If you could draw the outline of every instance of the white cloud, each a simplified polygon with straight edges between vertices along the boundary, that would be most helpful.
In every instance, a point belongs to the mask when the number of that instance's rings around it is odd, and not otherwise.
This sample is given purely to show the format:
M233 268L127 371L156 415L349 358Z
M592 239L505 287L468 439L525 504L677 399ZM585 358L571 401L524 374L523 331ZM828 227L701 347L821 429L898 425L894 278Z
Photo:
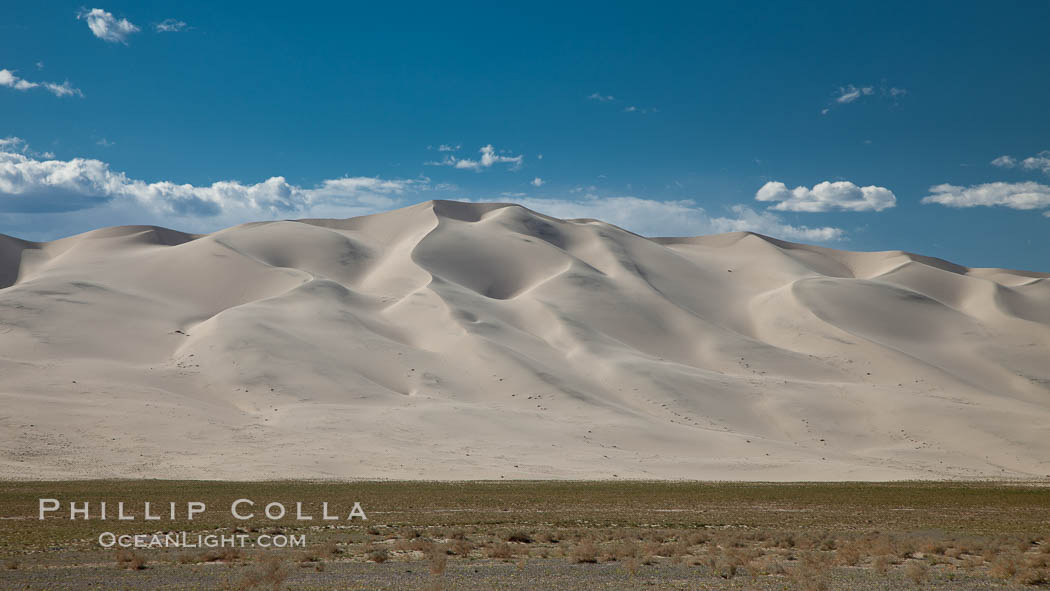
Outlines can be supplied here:
M896 206L896 199L892 191L883 187L873 186L860 187L848 181L828 182L817 183L812 189L802 186L789 190L783 182L768 182L757 191L754 199L764 202L780 202L771 208L780 211L811 212L846 211L880 211Z
M77 96L83 97L83 93L79 89L72 87L68 81L66 81L61 84L59 84L48 82L41 83L46 90L59 97L72 96L76 95Z
M96 141L96 145L103 147L111 147L115 145L116 142L110 141L103 137Z
M164 181L152 182L130 178L124 173L111 170L109 164L95 159L41 160L18 138L0 138L0 228L11 228L27 239L49 239L107 225L153 223L196 232L210 231L246 221L303 217L347 217L384 211L414 202L411 196L456 188L431 184L429 179L384 179L369 177L350 177L326 180L310 188L294 185L278 175L254 184L226 180L201 186ZM653 236L690 235L748 230L791 240L826 241L841 239L845 233L839 228L789 225L771 211L756 211L744 205L732 206L726 216L711 216L693 200L659 201L635 197L597 197L592 194L576 199L537 199L519 193L506 195L522 205L557 217L601 219L641 234Z
M522 155L512 156L508 156L498 153L493 146L490 144L480 148L481 158L477 160L466 158L459 159L452 155L446 156L444 160L436 162L426 162L427 165L451 166L457 169L471 170L478 172L491 167L496 164L501 163L509 164L511 170L518 170L522 166L524 158Z
M24 92L36 88L41 88L59 97L71 96L75 95L83 98L83 94L79 89L72 87L68 81L64 82L60 84L52 82L32 82L21 78L12 71L7 69L0 69L0 85Z
M1046 174L1050 174L1050 151L1043 151L1035 156L1026 158L1022 162L1022 166L1027 169L1039 170Z
M646 114L659 112L659 109L654 107L648 108L639 107L636 105L628 105L622 109L622 112L629 113L635 113ZM614 95L604 95L596 92L587 96L586 99L602 102L619 102Z
M898 98L908 93L907 89L896 87L888 87L884 83L877 87L873 86L858 86L853 84L849 84L838 88L829 105L821 110L821 115L827 115L834 106L848 104L856 102L864 97L877 95L896 104Z
M815 228L786 224L773 212L758 212L744 205L731 206L730 211L735 215L712 217L693 200L659 201L629 196L613 197L601 197L590 195L580 200L529 198L515 199L516 203L545 214L567 219L582 218L600 219L645 236L688 236L739 231L751 231L786 239L823 242L841 239L845 234L841 229L830 227Z
M646 114L659 112L659 108L641 108L634 105L631 105L623 109L623 112L634 113Z
M922 199L922 203L934 203L950 207L961 208L984 206L1001 206L1021 210L1030 210L1050 207L1050 186L1032 182L1009 183L1005 182L994 182L965 187L948 184L942 184L931 187L930 194Z
M1001 156L991 161L992 165L1005 168L1013 168L1019 166L1028 170L1038 170L1046 174L1050 174L1050 150L1040 152L1034 156L1028 157L1019 161L1012 156L1006 155Z
M857 87L851 84L847 86L839 88L839 95L835 98L835 102L842 104L852 103L863 95L870 95L874 94L874 88L869 86L867 87Z
M108 42L117 42L126 44L126 40L129 35L140 31L139 27L124 18L116 19L111 13L99 8L88 9L82 9L76 17L86 21L92 33L97 37Z
M181 32L187 28L187 23L173 18L168 18L158 23L155 24L155 32Z
M437 149L442 152L448 152L457 151L461 149L461 145L459 144L454 145L446 144L440 144Z
M30 148L28 144L21 138L13 136L4 138L0 138L0 153L4 152L19 153L33 158L54 159L54 154L50 152L38 152Z
M106 163L95 159L43 160L14 150L22 141L9 137L0 147L0 212L44 213L83 210L116 201L133 203L156 214L195 217L205 217L236 213L240 217L261 217L309 212L319 206L373 209L396 206L398 202L394 197L426 184L426 180L387 180L369 177L351 177L326 180L312 188L304 188L289 183L279 175L257 184L244 184L237 181L220 181L204 187L163 181L151 183L127 177L124 173L112 171Z
M998 167L1006 168L1010 168L1015 167L1017 163L1016 159L1011 156L1007 155L1003 155L998 157L991 161L991 164Z
M539 187L546 183L545 182L542 178L538 177L535 177L531 182L532 186Z

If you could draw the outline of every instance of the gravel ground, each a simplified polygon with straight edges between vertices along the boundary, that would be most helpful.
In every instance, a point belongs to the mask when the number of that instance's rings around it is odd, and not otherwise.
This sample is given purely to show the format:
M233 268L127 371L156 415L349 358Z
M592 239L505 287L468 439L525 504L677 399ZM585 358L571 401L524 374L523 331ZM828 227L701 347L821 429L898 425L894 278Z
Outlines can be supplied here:
M489 560L450 562L443 576L431 575L426 562L389 562L382 564L355 562L327 562L323 571L292 566L288 580L278 588L290 590L543 590L620 590L655 589L706 590L725 589L758 590L817 589L821 587L804 585L787 576L751 576L746 573L728 580L715 576L702 567L665 563L641 566L635 576L630 576L618 563L572 564L560 559L535 559L523 565ZM138 571L119 569L110 563L72 567L28 566L14 570L0 571L0 588L7 590L160 590L233 589L250 566L221 564L187 565L157 564ZM934 590L1033 589L969 574L933 571L921 587L908 580L900 568L881 575L870 569L838 568L829 571L826 580L828 590L896 590L915 589Z

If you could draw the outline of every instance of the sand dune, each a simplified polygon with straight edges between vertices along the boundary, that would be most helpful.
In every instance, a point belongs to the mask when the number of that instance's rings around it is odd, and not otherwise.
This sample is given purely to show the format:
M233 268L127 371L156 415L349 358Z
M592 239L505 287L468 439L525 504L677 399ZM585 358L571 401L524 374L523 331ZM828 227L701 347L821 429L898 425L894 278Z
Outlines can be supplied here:
M1050 274L968 267L904 252L856 253L796 244L748 233L651 240L595 220L558 220L513 205L430 202L387 213L345 220L306 220L245 224L201 237L156 227L113 227L42 244L0 236L0 474L4 478L132 477L241 478L666 478L764 480L1050 478Z

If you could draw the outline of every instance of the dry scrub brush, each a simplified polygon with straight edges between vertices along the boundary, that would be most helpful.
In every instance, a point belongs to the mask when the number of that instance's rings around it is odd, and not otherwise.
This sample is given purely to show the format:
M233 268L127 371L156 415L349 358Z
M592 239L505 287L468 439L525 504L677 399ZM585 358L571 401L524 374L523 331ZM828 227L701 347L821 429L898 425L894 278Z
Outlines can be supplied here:
M263 590L279 591L290 574L289 568L281 556L274 555L262 556L258 564L248 570L232 588L236 591Z
M122 549L116 552L115 559L118 567L133 570L140 570L146 568L147 560L142 554L131 550Z

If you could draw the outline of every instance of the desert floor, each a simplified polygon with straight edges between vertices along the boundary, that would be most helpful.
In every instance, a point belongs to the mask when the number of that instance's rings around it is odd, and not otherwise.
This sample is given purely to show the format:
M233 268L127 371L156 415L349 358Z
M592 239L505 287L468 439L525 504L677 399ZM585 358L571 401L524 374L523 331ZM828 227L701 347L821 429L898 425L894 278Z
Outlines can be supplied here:
M1001 483L781 484L634 482L366 482L344 483L274 482L75 481L0 483L0 561L0 587L7 589L937 589L1032 589L1050 581L1050 489L1036 484ZM306 547L293 550L101 549L96 538L100 532L143 533L158 531L260 535L305 535ZM272 501L316 507L326 500L339 513L359 501L370 519L328 523L234 519L227 510L232 500L248 497L261 506ZM124 501L138 521L70 521L67 515L37 520L38 498L92 503ZM192 500L205 502L209 509L192 522L182 517L143 525L141 503L151 501L160 506Z

